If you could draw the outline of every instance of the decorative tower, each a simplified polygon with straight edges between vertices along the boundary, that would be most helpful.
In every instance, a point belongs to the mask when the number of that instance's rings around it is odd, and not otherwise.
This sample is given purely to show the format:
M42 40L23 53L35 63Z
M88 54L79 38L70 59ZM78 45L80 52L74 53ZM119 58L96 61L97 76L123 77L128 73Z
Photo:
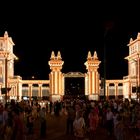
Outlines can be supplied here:
M85 90L86 95L88 95L90 100L92 99L93 100L98 100L99 96L99 86L100 88L99 81L99 75L98 71L99 65L101 62L100 60L99 62L97 55L96 51L95 51L93 56L92 57L90 50L88 53L87 61L85 63L87 71L88 71L85 77L86 92Z
M52 51L50 61L48 62L50 67L51 71L49 75L50 83L50 92L52 99L53 102L57 100L60 100L64 93L63 90L63 75L61 71L62 67L64 63L64 61L62 61L61 55L59 50L56 57L54 51Z
M126 99L127 98L139 98L140 80L140 32L139 34L138 32L137 37L134 41L131 37L129 44L128 43L129 51L129 56L128 56L124 58L128 60L128 73L129 81L131 82L125 82L124 86L124 90L123 93L129 93L124 95Z
M7 99L7 91L9 79L14 77L14 59L18 59L17 58L14 54L13 51L13 47L15 44L13 42L11 37L9 37L7 32L6 30L3 37L0 37L0 78L1 88L5 88L6 90L5 97L6 95L6 101Z

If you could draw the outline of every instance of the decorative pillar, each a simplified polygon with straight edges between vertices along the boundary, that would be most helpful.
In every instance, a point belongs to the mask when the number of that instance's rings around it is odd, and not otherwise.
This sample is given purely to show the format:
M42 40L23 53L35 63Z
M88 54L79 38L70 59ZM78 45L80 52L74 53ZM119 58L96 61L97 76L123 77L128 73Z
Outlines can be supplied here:
M64 95L65 91L65 85L64 74L62 74L62 97Z
M105 95L107 100L109 100L109 83L106 83L106 95Z
M39 96L41 100L42 96L42 84L39 84L39 93L38 98Z
M61 56L60 51L58 51L57 56L55 56L54 51L52 51L50 61L48 62L50 67L51 71L49 75L50 81L50 93L52 97L51 98L51 99L53 102L57 100L60 100L63 93L62 88L63 90L63 83L62 85L63 80L62 77L62 73L61 71L64 61L63 62Z
M87 71L88 71L86 77L85 76L86 80L84 81L88 83L85 83L85 86L87 86L86 89L88 91L86 91L89 97L89 99L94 100L98 100L99 98L99 85L100 87L99 80L99 75L98 71L99 65L101 62L100 60L99 62L97 55L96 51L95 51L93 56L91 56L91 52L89 50L87 60L85 63Z
M115 99L118 99L118 83L115 83Z
M16 91L17 97L16 95L18 101L19 99L19 83L17 83L17 87Z
M128 85L129 90L128 95L128 99L132 100L131 99L132 93L132 87L131 89L132 85L131 81L129 81L129 87ZM124 91L123 93L123 97L126 97L124 95ZM136 94L136 96L137 96L137 95Z
M28 95L29 93L29 100L31 104L32 92L32 84L29 84L29 90Z
M13 86L14 90L13 88L14 95L14 97L15 95L17 99L17 85L15 84L14 88Z
M88 76L89 75L85 74L85 95L87 96L89 92L89 88L88 90L89 87L88 86Z

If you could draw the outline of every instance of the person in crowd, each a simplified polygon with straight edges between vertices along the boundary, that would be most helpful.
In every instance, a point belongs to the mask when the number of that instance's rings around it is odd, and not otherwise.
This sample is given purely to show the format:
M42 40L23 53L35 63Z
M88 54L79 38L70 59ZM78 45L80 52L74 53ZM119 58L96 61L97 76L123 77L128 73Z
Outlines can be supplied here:
M85 121L83 117L83 111L81 110L80 109L77 113L77 114L73 123L74 135L76 139L77 140L83 140L85 135Z
M3 125L5 125L8 119L8 108L7 110L8 105L6 104L4 109L3 110Z
M75 118L75 116L76 114L74 109L73 106L69 106L67 109L67 114L66 127L66 134L70 134L68 133L73 134L73 122Z
M115 136L116 130L116 126L118 123L118 116L119 114L117 110L116 109L113 113L113 122L114 134Z
M3 123L3 112L4 108L2 104L0 104L0 129L2 127Z
M21 118L22 111L20 110L18 109L20 108L16 108L12 110L13 125L13 127L12 140L24 140L24 126L23 122Z
M124 140L124 136L125 138L124 133L124 125L123 121L122 116L118 115L117 119L117 123L115 127L115 134L114 132L116 139L117 140Z
M33 118L32 114L30 110L27 115L27 127L28 131L27 134L29 135L33 135L34 131L33 132L34 120L34 116Z
M7 120L4 125L5 128L3 129L5 129L2 137L0 137L4 139L2 140L11 140L12 139L13 131L13 127L14 129L13 124L13 123L11 118L7 119Z
M97 129L99 120L99 117L97 111L93 108L92 108L88 116L89 122L89 136L90 140L93 140L95 137L95 133Z
M54 112L56 116L57 116L61 115L59 114L61 109L61 105L60 101L56 101L54 107Z
M46 136L46 109L44 107L40 110L39 114L40 122L40 136L41 138L45 138Z
M136 139L140 139L140 116L138 116L135 126L135 137Z
M113 111L112 113L111 108L108 107L106 114L106 128L109 136L111 136L113 131Z

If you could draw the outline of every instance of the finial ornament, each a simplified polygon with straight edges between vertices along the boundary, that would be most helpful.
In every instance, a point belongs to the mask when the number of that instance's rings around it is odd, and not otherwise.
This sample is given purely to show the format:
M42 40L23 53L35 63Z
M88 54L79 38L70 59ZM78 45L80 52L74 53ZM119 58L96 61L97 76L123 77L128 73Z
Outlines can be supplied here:
M138 33L137 36L137 38L140 38L140 33Z
M133 42L133 39L131 37L129 43Z
M51 59L54 59L55 58L55 54L54 51L52 51L51 56L50 60Z
M8 33L9 32L5 31L4 36L4 38L8 38Z
M97 60L98 58L97 53L98 52L94 51L93 59Z
M91 57L91 52L89 50L88 54L87 59L91 59L92 55Z
M60 50L59 52L58 50L57 59L62 59L61 56Z

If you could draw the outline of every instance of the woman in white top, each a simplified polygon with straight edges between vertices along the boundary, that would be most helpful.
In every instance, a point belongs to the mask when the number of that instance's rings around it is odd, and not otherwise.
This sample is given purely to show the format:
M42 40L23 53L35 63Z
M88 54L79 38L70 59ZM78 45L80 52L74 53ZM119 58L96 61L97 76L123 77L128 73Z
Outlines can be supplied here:
M75 138L76 136L76 140L83 140L84 138L85 128L84 130L85 126L85 121L83 117L83 111L81 110L79 111L78 111L75 119L73 123L74 133Z

